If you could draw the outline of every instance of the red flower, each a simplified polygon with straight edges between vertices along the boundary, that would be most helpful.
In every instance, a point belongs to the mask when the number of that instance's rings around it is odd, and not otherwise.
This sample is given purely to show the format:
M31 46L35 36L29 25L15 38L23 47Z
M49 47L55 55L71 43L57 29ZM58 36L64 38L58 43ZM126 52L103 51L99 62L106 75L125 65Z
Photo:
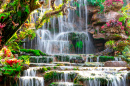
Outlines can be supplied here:
M12 60L7 60L6 62L7 62L11 67L13 63Z
M4 19L6 17L2 16L1 19Z

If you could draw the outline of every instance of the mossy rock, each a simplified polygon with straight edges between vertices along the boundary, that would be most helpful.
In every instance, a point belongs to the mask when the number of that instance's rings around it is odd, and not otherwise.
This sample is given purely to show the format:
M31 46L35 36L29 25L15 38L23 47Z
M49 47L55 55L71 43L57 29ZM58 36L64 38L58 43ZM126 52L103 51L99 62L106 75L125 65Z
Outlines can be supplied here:
M105 11L108 12L111 10L117 12L115 11L119 11L123 6L124 5L120 2L116 3L118 2L113 2L112 1L113 5L107 6L105 7Z
M109 40L118 40L122 39L122 36L119 34L111 34L110 36L106 36L106 38L104 39Z
M110 61L115 60L114 57L115 56L100 56L99 59L100 62Z

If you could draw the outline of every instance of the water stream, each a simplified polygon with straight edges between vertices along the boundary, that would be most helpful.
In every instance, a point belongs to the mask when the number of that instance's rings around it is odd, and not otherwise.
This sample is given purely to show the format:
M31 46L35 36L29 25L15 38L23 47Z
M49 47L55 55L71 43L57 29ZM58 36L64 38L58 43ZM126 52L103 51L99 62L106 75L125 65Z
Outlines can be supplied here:
M41 50L41 51L50 55L55 54L66 54L75 53L86 54L95 53L96 50L93 44L92 39L87 30L87 0L78 0L76 3L78 4L75 4L74 0L71 0L70 2L70 6L72 6L76 7L76 10L74 10L68 9L69 14L66 16L59 16L58 18L54 17L49 20L51 21L43 25L41 29L37 30L36 33L40 35L35 38L35 40L38 40L33 44L32 45L32 41L35 41L34 40L30 41L29 41L23 46L26 48L33 48ZM56 0L55 4L57 5L62 3L62 0ZM42 14L47 10L43 8L42 8L41 14L42 12ZM34 19L36 19L36 16L38 16L37 12L35 17L34 15ZM71 38L69 37L74 37L72 36L77 36L77 38ZM82 46L77 46L78 44L79 42L81 45ZM28 44L27 46L25 45ZM73 45L73 49L72 47Z
M29 64L32 65L40 66L41 67L31 67L28 69L24 71L23 75L19 79L19 85L17 86L45 86L44 78L38 76L37 71L39 68L43 68L41 66L44 66L53 67L57 65L55 64L50 63L50 58L53 58L52 62L53 60L54 62L54 55L61 55L64 57L68 55L69 57L69 63L72 58L76 60L76 56L70 54L86 54L81 56L86 62L90 62L94 63L94 60L92 55L88 55L96 52L91 36L88 32L87 29L88 26L87 21L88 21L87 16L88 15L87 8L87 0L77 0L76 4L74 1L76 0L70 0L70 6L75 6L77 10L68 9L69 15L65 16L54 17L50 19L50 22L46 23L39 29L35 32L38 34L36 38L34 40L30 41L27 39L24 40L28 42L23 45L24 48L30 49L38 49L45 53L49 54L47 55L53 55L47 57L46 61L42 61L42 57L36 57L36 62L33 62ZM58 82L58 86L74 86L74 83L69 80L69 73L72 72L77 73L78 75L83 77L83 79L85 78L84 82L83 82L85 86L127 86L126 83L126 79L128 71L119 71L119 70L124 68L104 67L94 67L83 67L79 66L77 69L79 70L74 70L75 66L60 66L61 71L56 70L56 72L63 72L60 77L64 77L62 79L58 79L57 82ZM62 3L62 0L56 0L55 4L58 5ZM36 22L36 18L39 14L40 13L35 13L33 17ZM102 84L102 79L108 80L108 82L103 85ZM99 63L100 61L100 56L98 56L95 62ZM43 8L40 9L42 14L47 10ZM121 58L116 58L113 60L117 61L121 61ZM62 63L67 59L61 58L61 63ZM69 71L64 71L65 69L69 69ZM49 7L51 7L50 4L49 2ZM57 81L55 80L53 79L53 81ZM51 0L49 0L50 3Z

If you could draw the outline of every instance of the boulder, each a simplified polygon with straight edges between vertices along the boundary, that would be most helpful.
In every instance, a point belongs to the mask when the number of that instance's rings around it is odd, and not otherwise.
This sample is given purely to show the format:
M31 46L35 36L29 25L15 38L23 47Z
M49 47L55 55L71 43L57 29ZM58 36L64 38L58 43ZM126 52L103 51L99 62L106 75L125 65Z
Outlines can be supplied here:
M118 20L118 19L121 15L117 12L111 11L107 13L97 13L93 14L91 21L93 21L92 25L93 24L94 25L99 24L103 24L109 21L114 19Z
M29 69L29 65L27 64L23 64L23 68L22 69L24 70Z
M104 67L126 67L127 63L124 61L106 61L104 65Z

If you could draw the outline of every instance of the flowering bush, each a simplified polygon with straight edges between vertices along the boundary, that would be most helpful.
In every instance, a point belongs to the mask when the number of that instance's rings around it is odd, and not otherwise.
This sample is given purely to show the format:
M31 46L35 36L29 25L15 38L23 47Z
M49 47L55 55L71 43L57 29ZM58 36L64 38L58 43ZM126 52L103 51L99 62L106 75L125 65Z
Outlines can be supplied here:
M0 56L4 58L7 57L9 58L13 58L13 54L11 52L7 47L3 47L0 53Z
M112 2L116 2L117 4L121 2L121 4L123 4L123 0L106 0L105 3L106 6L113 6L115 4Z
M8 59L7 61L6 59L6 64L12 66L14 65L12 64L17 64L21 65L22 60L21 62L21 60L13 59Z
M4 65L4 67L0 69L4 75L17 75L16 72L20 74L20 72L22 69L22 64L23 66L22 60L12 59L5 60L3 59L1 60L3 65Z
M106 23L106 24L101 27L103 29L107 27L119 27L123 30L124 30L124 26L121 24L123 23L115 20L110 20L110 21Z

